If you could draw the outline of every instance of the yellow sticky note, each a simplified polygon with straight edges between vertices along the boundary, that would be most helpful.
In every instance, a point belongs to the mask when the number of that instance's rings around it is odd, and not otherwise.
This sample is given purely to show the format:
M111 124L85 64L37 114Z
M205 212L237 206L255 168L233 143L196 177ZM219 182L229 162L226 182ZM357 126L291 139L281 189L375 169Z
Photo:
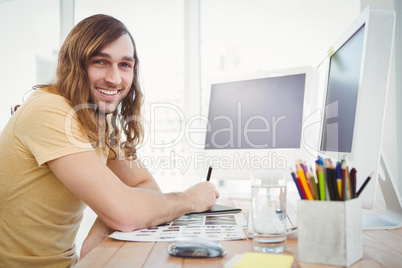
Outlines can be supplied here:
M263 267L287 268L291 267L294 260L294 257L290 255L267 253L248 252L244 253L240 260L234 265L234 268L265 268Z

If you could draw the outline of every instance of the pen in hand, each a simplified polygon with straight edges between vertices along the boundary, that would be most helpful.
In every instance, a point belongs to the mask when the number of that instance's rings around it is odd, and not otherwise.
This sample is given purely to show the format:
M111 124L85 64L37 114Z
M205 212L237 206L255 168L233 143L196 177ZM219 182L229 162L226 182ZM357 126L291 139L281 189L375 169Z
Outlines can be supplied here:
M208 172L207 176L206 181L210 181L210 179L212 171L212 166L210 166Z

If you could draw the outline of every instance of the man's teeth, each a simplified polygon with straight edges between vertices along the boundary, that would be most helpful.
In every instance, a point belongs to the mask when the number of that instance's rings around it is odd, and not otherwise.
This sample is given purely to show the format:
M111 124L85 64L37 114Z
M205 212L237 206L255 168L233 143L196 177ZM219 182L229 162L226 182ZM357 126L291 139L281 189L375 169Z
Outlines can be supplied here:
M109 95L113 95L117 94L118 90L113 91L101 89L100 88L96 88L96 90L104 94Z

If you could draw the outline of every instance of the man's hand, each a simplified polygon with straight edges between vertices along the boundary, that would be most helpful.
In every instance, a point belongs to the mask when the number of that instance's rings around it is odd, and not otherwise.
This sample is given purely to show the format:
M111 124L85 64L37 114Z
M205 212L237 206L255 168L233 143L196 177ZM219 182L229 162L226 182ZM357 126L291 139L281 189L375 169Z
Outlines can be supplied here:
M184 192L190 203L192 208L190 212L202 212L207 210L211 208L215 205L217 198L219 198L219 193L213 184L209 182L205 181L197 184L191 187Z

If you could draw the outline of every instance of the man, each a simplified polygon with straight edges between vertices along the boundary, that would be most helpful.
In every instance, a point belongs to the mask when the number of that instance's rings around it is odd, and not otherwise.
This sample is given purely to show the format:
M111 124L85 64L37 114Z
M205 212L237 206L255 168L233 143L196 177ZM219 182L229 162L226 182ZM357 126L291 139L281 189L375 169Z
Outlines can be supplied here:
M138 82L138 58L132 36L120 21L105 15L93 15L77 24L66 39L60 51L56 82L51 85L39 86L26 102L15 112L0 136L0 240L0 267L63 267L73 265L77 260L74 245L74 241L85 206L88 205L97 213L98 217L82 246L81 256L85 255L105 238L112 230L129 231L168 222L189 212L200 212L212 207L220 195L209 181L200 183L183 192L163 195L152 176L136 157L136 150L143 137L140 111L143 97Z

